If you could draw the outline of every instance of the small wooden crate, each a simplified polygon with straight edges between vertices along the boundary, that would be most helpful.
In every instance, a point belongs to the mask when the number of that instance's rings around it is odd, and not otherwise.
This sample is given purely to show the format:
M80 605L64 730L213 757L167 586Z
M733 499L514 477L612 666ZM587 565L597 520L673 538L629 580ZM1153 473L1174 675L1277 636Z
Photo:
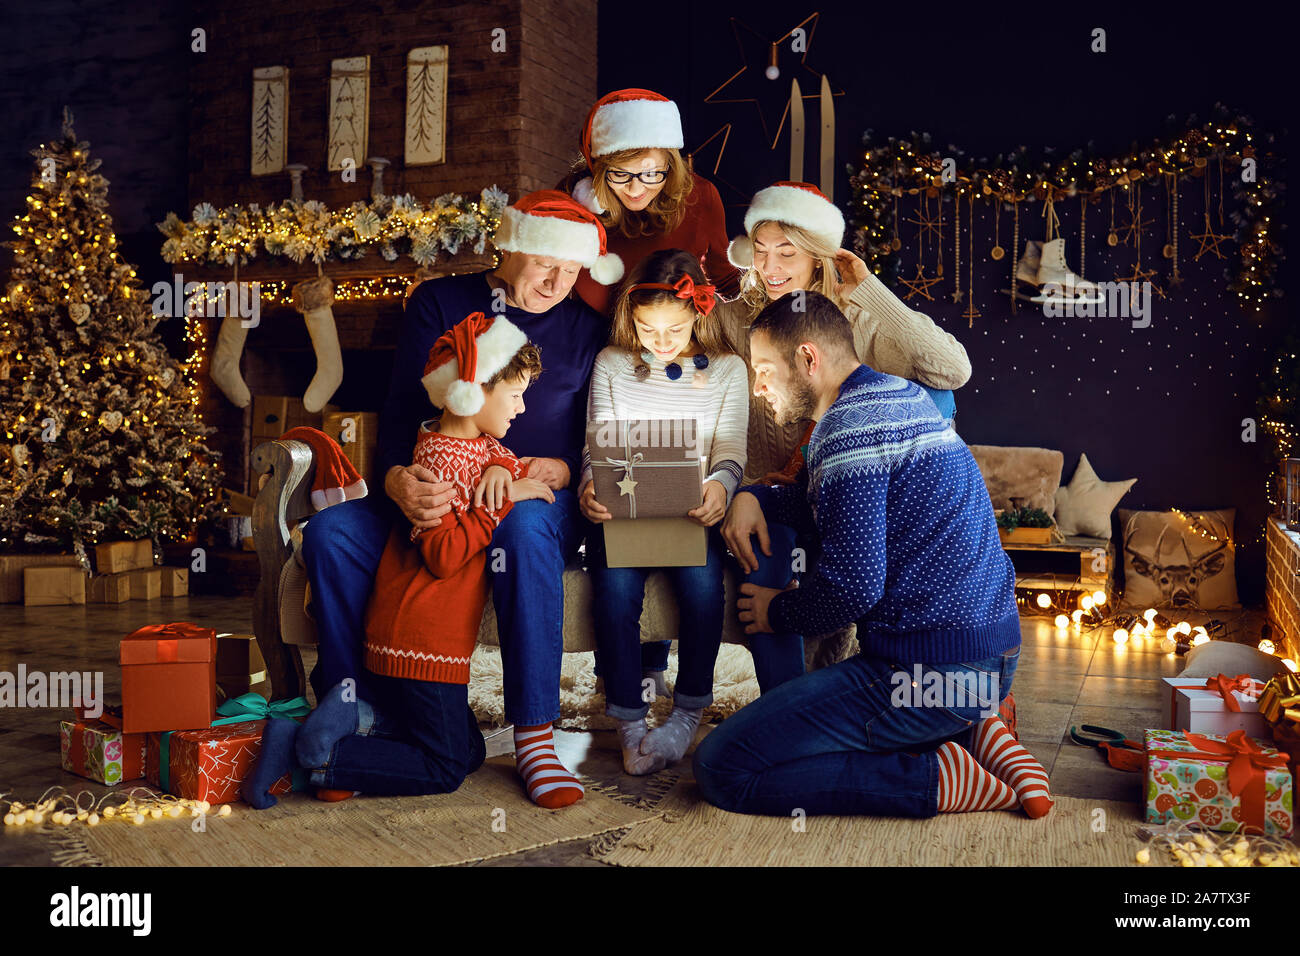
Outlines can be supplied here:
M1041 545L1050 544L1054 528L1040 528L1018 527L1013 529L999 528L999 536L1004 544L1037 544Z

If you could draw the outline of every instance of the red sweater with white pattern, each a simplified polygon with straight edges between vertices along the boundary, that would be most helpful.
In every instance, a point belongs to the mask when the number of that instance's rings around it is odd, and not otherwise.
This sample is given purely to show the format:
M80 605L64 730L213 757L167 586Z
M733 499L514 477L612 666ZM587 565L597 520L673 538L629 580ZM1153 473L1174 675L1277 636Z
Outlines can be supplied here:
M400 525L393 528L382 556L366 615L365 667L379 675L443 683L468 683L470 661L489 591L486 559L493 532L514 504L507 499L498 512L485 505L471 508L474 490L486 468L494 464L507 468L515 479L524 477L525 469L511 452L486 433L475 439L456 438L431 431L422 424L413 462L428 468L455 487L451 510L436 527L417 533Z

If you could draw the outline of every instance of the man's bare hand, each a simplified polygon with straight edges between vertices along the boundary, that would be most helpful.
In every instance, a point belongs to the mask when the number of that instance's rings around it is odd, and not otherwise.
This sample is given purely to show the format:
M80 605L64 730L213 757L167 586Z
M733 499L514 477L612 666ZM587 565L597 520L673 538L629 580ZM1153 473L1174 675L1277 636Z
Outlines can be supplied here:
M751 573L758 569L758 562L751 545L751 535L757 535L759 544L765 556L772 556L771 547L765 518L758 500L752 493L742 492L735 496L723 522L721 534L729 549L737 559L745 573Z
M565 490L569 485L571 477L568 465L564 461L554 458L526 457L519 460L527 468L526 477L538 479L554 490Z
M414 464L409 466L393 466L385 477L385 491L415 529L421 531L439 525L442 517L450 512L454 489L451 483L440 480L438 475L423 466Z

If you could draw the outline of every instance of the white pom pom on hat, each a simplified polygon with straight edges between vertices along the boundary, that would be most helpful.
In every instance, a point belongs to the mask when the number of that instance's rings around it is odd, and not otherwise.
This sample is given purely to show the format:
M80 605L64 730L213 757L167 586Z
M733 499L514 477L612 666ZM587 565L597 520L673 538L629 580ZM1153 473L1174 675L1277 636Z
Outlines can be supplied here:
M433 405L457 415L470 416L481 410L485 401L482 385L507 366L517 353L528 341L524 332L500 315L488 317L481 311L471 314L439 338L431 348L421 381Z
M594 182L591 177L586 177L573 186L573 197L586 208L598 215L607 212L595 195Z
M742 235L733 239L729 244L727 250L727 259L735 266L742 269L751 267L753 263L753 243L748 235Z

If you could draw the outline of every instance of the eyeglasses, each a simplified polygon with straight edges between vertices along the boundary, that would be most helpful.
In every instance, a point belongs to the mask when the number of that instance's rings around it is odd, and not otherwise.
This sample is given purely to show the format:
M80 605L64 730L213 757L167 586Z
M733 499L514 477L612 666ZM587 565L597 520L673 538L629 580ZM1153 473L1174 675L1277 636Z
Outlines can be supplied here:
M624 170L611 169L606 171L605 178L608 183L615 185L625 185L635 178L645 185L656 185L665 181L668 174L667 169L645 171L640 173L634 173Z

